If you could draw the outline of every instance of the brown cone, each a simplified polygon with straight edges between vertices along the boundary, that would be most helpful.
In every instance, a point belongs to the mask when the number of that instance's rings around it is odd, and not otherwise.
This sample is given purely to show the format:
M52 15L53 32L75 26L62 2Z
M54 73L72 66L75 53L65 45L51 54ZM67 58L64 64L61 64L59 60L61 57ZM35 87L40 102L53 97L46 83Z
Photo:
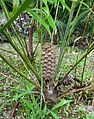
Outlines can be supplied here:
M50 82L51 84L51 81L55 72L56 62L56 51L54 46L48 43L46 43L43 45L42 52L42 64L43 68L42 66L43 70L43 77L45 81L46 82Z

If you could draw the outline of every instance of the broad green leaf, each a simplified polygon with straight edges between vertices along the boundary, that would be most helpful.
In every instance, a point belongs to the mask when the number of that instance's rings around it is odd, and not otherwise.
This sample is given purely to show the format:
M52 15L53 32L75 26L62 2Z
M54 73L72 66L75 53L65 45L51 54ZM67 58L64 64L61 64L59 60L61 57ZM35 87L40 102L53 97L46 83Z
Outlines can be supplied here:
M13 0L13 13L15 13L19 8L19 0Z
M19 8L19 0L13 0L13 11L9 13L9 16L12 17L14 15L12 14L16 14L15 13Z
M50 14L48 4L47 6L47 1L45 0L42 1L44 2L46 9L45 8L46 11L45 12L49 15Z
M32 8L31 10L40 14L41 11L44 16L45 15L49 14L47 11L46 7L41 8L43 9L42 12L40 9L36 8Z
M56 26L54 21L51 15L48 16L48 21L50 25L53 29L54 30L56 30Z
M22 92L22 93L18 95L17 93L12 99L13 100L17 101L19 97L20 99L23 95L24 96L28 94L31 94L31 91L25 91L27 92Z
M54 106L51 110L54 110L68 103L72 102L72 100L68 100L62 99L60 102L55 105Z
M28 103L30 102L24 99L22 99L22 100L29 109L32 110L33 108L33 104L32 103Z
M41 18L40 17L40 16L35 13L34 12L29 10L28 14L40 22L46 29L49 33L51 36L49 25L47 25L45 21Z
M31 83L29 81L25 80L25 85L26 83L25 87L26 85L26 90L30 91L34 89L35 87L36 86L31 86Z
M71 12L71 10L65 2L65 0L60 0L62 4L62 6L63 4L65 8L70 12Z
M3 27L1 27L0 31L2 31L9 26L10 26L10 24L22 13L25 9L26 11L26 7L27 9L32 2L33 5L34 0L29 0L25 0L23 3L15 13L14 15L13 13L13 15ZM38 0L35 0L36 1Z
M47 7L44 7L42 8L43 10L46 14L44 15L49 15L50 14L48 10L47 11Z
M51 111L51 113L54 118L55 119L59 119L59 117L55 112Z

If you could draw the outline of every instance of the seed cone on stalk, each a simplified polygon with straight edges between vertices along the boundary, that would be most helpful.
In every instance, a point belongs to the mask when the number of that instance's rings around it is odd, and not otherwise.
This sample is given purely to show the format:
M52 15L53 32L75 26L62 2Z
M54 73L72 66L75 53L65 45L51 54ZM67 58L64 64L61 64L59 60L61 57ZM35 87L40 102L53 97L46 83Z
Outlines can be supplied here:
M46 88L45 93L45 95L47 104L51 104L52 106L52 102L53 103L57 100L55 95L54 92L54 84L52 80L53 80L54 72L55 74L56 62L56 48L52 45L48 43L45 43L42 48L42 62L43 76L44 81L46 85L45 90ZM48 103L49 102L51 103Z
M46 83L49 82L51 82L54 74L55 73L56 61L56 51L54 46L48 43L45 43L42 48L42 64L43 68L42 66L43 70L43 77Z

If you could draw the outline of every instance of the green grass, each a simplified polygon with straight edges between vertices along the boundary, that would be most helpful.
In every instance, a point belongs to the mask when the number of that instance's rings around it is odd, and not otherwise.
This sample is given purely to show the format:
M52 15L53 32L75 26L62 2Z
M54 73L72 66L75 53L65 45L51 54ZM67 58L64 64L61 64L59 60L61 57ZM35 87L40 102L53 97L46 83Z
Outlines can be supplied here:
M4 112L4 108L8 107L7 110L10 111L14 109L12 107L16 104L14 103L18 103L20 99L20 106L16 107L18 108L18 110L15 114L19 116L20 116L24 113L25 114L24 116L28 119L32 117L38 118L39 116L39 119L45 117L45 118L51 116L52 115L55 117L53 118L58 117L58 113L56 111L52 112L51 111L49 116L49 112L46 108L46 106L42 111L40 108L40 102L39 104L40 95L38 96L36 95L38 94L34 93L34 88L29 82L25 80L21 77L2 60L0 60L0 83L1 81L0 88L1 92L0 95L1 99L0 100L1 107L0 108L1 115L4 116L5 115L2 115ZM78 53L80 58L83 53L79 50L75 52L73 52L71 48L68 48L68 52L66 52L61 65L60 72L64 74L71 68L76 61L77 59L77 57ZM81 115L82 115L83 119L84 119L86 115L86 111L84 108L84 104L86 103L83 103L83 106L81 105L80 100L79 100L76 108L72 107L71 103L69 106L67 105L60 109L64 111L64 117L69 117L73 119L73 118L75 119ZM21 64L21 58L20 60L19 56L14 55L3 52L4 55L8 58L11 63L15 65L15 67L19 69L21 71L27 76L31 76L27 74L30 74L29 70L26 70L23 64L22 62ZM83 83L87 84L90 82L89 80L91 76L92 71L91 73L92 66L90 64L89 59L88 57L88 62L87 60L84 76ZM79 80L81 80L82 72L84 61L80 61L82 62L77 66L76 71L76 75ZM35 55L36 57L35 62L37 69L39 72L40 74L39 68L40 70L40 63L39 65L40 58L41 58L39 54L40 52L40 47L39 47ZM71 96L66 96L66 98L74 100L75 96L78 98L80 94L75 94L74 96L70 95ZM74 75L75 70L73 70L70 75ZM76 115L72 115L73 111L75 111ZM11 49L9 45L9 49L7 49L12 51L12 47ZM86 96L85 101L87 97L87 94L85 94ZM35 98L35 94L37 97L38 98ZM70 113L70 117L69 115ZM4 89L6 90L3 90ZM34 111L35 110L37 111ZM31 112L33 113L30 113ZM47 114L48 113L48 116Z

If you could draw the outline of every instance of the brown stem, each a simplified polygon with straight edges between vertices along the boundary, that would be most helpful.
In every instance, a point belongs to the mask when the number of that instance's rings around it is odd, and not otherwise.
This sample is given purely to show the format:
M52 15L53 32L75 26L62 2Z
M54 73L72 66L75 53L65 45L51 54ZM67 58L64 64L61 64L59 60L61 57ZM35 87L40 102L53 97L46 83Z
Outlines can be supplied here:
M29 55L29 58L31 62L34 60L33 51L33 34L35 30L35 26L33 24L29 29L29 36L28 49L29 54L28 52Z
M74 89L71 91L68 90L66 93L60 96L60 99L64 97L65 96L70 95L77 92L87 90L94 90L94 84L89 84L91 85L78 89Z

